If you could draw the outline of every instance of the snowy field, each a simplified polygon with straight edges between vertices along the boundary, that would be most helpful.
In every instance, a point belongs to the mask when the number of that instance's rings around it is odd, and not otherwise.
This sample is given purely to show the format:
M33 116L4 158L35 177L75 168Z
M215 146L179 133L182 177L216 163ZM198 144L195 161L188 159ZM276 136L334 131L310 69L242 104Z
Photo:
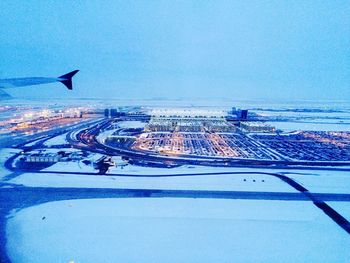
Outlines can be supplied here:
M318 112L298 111L286 111L275 109L272 111L268 111L254 110L254 112L258 113L258 114L263 116L280 117L296 117L301 119L306 118L309 120L326 120L333 121L345 119L349 119L350 117L350 111L349 109L345 110L342 107L341 109L333 108L325 109L321 108L322 112ZM341 110L341 112L334 112L334 110Z
M160 177L120 176L85 175L72 175L36 173L24 173L8 182L14 184L19 184L27 186L62 187L76 187L99 188L119 188L142 189L170 189L193 190L215 190L238 191L256 191L279 192L296 192L296 190L277 178L268 175L254 174L243 175L239 174L225 175L185 176Z
M350 221L350 202L328 202L326 203L330 206L344 217L349 221Z
M40 148L30 151L30 153L43 153L47 154L51 153L53 154L58 152L61 151L72 153L75 152L81 152L81 150L73 148L58 148L60 149L52 148Z
M266 123L270 125L287 132L299 130L312 131L350 131L350 124L334 123L327 123L305 122L268 122Z
M301 184L311 192L316 193L345 193L350 194L350 171L316 171L318 170L310 171L306 171L298 173L289 170L287 176L293 179Z
M144 128L146 124L145 122L137 121L120 121L122 122L118 122L117 124L119 128L127 129L128 128L138 129L139 128Z
M33 141L29 143L25 144L25 146L29 147L33 146L42 140L43 140L43 138L39 138L39 139Z
M7 170L4 166L5 161L12 156L17 153L21 151L22 150L17 149L7 148L3 148L1 149L0 150L0 178L1 178L7 175L12 172Z
M107 262L261 262L347 262L350 257L350 240L347 233L340 228L310 202L299 202L195 199L152 199L96 199L52 202L22 210L14 214L8 221L7 227L8 239L7 248L12 262L82 262L86 263Z
M67 133L64 133L64 134L54 137L46 141L45 141L44 145L46 146L59 145L66 144L68 143L66 139Z
M107 130L100 133L98 135L96 138L99 142L104 144L106 139L110 136L114 134L113 133L117 130L112 129L114 130Z
M42 170L43 171L50 171L67 172L65 171L74 172L72 173L76 172L97 173L97 170L93 168L93 165L91 164L87 165L82 162L74 161L70 161L68 162L58 162L51 166Z
M278 173L285 174L299 183L311 192L316 193L350 193L350 173L345 171L299 170L295 169L291 170L240 168L227 168L196 166L183 166L175 168L155 168L130 165L123 167L112 168L106 176L97 174L98 171L90 165L86 165L81 162L74 161L58 163L42 171L50 171L61 172L70 171L80 173L97 173L94 175L78 174L24 173L12 179L9 183L20 184L27 186L65 187L112 188L131 188L154 189L181 189L214 190L253 191L290 192L295 190L288 185L277 178L269 175L258 174L259 172ZM230 172L237 173L256 172L256 174L201 175L195 175L202 173L218 173L221 172ZM158 177L164 175L179 175L175 176ZM191 176L180 176L186 174L191 174ZM112 176L114 175L130 175L128 176ZM97 159L100 155L95 154Z

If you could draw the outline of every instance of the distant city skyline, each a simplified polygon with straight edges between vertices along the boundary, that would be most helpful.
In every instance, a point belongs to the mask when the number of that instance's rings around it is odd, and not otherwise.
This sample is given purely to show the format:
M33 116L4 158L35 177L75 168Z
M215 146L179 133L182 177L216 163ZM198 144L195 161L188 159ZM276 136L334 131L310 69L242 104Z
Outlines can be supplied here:
M74 81L74 91L68 91L59 84L8 90L10 94L18 97L103 98L135 98L139 99L156 98L175 99L179 98L194 99L217 98L238 99L345 100L350 97L350 1L151 1L20 1L16 0L0 2L0 33L2 37L0 44L0 78L41 76L46 77L58 76L75 69L81 70Z

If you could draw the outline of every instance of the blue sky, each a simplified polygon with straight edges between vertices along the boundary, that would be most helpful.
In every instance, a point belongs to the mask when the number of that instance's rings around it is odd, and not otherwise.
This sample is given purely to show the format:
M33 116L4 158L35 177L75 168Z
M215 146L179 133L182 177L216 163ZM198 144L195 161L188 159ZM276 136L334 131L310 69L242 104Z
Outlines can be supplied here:
M15 88L11 93L18 96L60 97L157 98L207 98L220 97L236 99L277 99L284 98L291 99L333 100L350 99L350 1L159 1L23 1L0 1L0 78L34 76L58 76L74 69L82 70L76 77L75 90L69 93L58 84L26 88Z

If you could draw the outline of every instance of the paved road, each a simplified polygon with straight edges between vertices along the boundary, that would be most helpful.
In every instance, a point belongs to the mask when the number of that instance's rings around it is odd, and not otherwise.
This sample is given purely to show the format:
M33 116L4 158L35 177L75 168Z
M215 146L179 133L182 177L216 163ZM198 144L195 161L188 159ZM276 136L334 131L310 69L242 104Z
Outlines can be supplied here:
M47 202L63 200L101 198L203 198L226 199L266 200L301 201L310 201L320 209L344 230L350 234L350 223L343 217L333 209L326 204L325 201L350 201L350 194L310 193L303 187L291 179L284 175L276 174L276 176L299 191L295 193L277 192L258 192L236 191L178 190L148 189L128 189L94 188L65 188L43 187L29 187L14 185L3 183L0 191L0 262L10 262L6 252L6 218L12 209L20 209Z
M23 145L33 142L41 138L43 139L43 141L47 140L57 135L65 133L74 129L88 125L94 124L101 121L100 119L88 119L78 123L64 125L63 127L59 127L48 130L49 131L45 131L39 132L31 135L19 134L14 135L16 136L9 135L4 136L0 136L0 144L2 148L11 147L23 147Z
M9 186L5 188L0 188L0 210L16 207L17 208L23 208L47 202L53 201L75 199L104 198L137 198L141 197L148 198L199 198L222 199L236 199L259 200L303 201L312 201L316 200L331 201L341 201L350 202L350 194L341 194L319 193L306 194L301 192L273 192L239 191L195 190L175 190L153 189L136 189L98 188L75 188L35 187L13 186Z
M152 189L129 189L97 188L65 188L43 187L29 187L14 185L9 185L0 189L0 262L10 262L6 254L6 250L5 246L6 242L6 217L13 208L20 209L52 201L79 199L106 198L200 198L223 199L265 200L300 201L311 201L341 227L350 234L350 223L343 217L325 203L325 201L350 201L350 194L309 193L307 190L294 193L284 192L262 192L240 191L220 191L198 190L174 190Z

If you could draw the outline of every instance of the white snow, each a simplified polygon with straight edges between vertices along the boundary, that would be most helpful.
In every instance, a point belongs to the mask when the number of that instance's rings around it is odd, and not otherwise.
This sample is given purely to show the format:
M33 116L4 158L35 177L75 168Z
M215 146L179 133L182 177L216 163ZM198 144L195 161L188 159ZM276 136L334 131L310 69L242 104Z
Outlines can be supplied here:
M164 168L157 168L141 167L128 165L123 169L120 168L113 170L113 174L119 174L123 176L114 176L110 174L108 176L96 175L53 174L47 173L25 173L11 180L10 183L17 184L22 184L26 186L68 187L111 188L157 189L217 190L246 191L294 192L297 191L277 178L272 176L261 174L239 174L217 175L195 175L200 173L217 172L265 172L269 170L257 170L241 168L237 169L193 166L193 168L183 167L170 169ZM56 171L91 172L98 173L90 166L85 165L82 163L72 162L67 164L63 163L59 163L44 170L49 171ZM180 176L185 173L195 174L190 176ZM174 176L158 177L158 175L170 175L178 175ZM139 175L155 175L152 177L143 177Z
M24 145L28 147L29 147L33 146L40 141L44 139L42 138L38 138L38 139Z
M45 141L44 145L48 146L57 145L66 144L68 143L66 139L67 133L63 133L65 134L59 135L50 139L46 141Z
M332 123L325 123L305 122L267 122L265 123L275 127L276 129L280 129L287 132L290 131L300 130L311 131L350 131L350 124Z
M277 178L269 175L258 174L258 172L284 173L302 185L311 192L316 193L350 193L350 172L341 171L303 170L291 170L265 169L239 168L227 168L196 166L183 166L175 168L156 168L128 165L124 167L112 168L106 176L98 175L50 174L50 173L45 174L25 173L11 180L10 183L21 184L28 186L69 187L87 187L130 188L171 189L191 189L214 190L253 191L295 192L296 190ZM44 171L64 171L94 173L98 172L90 165L86 165L81 162L72 162L68 163L59 163L45 169ZM257 172L256 174L202 175L195 175L202 173L210 173L213 172ZM190 176L180 176L187 173L194 174ZM162 175L180 175L174 176L158 177ZM129 176L113 176L115 175L131 175ZM139 175L152 176L150 177L142 177Z
M43 169L43 171L49 171L68 172L66 171L75 172L95 172L96 174L96 170L93 168L92 164L90 165L86 165L82 162L75 161L72 161L68 162L59 162L47 168Z
M97 170L93 168L93 163L99 159L104 155L97 153L90 153L89 156L84 159L90 161L91 163L86 165L83 161L79 161L75 160L69 161L68 162L62 161L56 163L51 166L44 169L42 171L66 172L70 172L75 173L73 172L81 173L85 173L83 172L90 173L97 173ZM76 151L80 150L74 149L72 150ZM62 149L58 149L57 151L58 151Z
M79 149L71 148L38 148L29 152L25 152L28 153L32 153L30 154L37 153L57 153L61 151L70 152L70 153L75 152L80 152L80 150Z
M20 152L22 150L10 148L0 148L0 178L1 178L11 173L11 171L7 170L4 166L4 164L7 159L15 154Z
M350 171L327 171L317 170L305 171L289 170L287 175L301 184L307 189L311 192L316 193L350 193Z
M328 206L329 205L340 214L349 221L350 221L350 202L327 202Z
M215 167L204 166L190 165L185 165L177 167L171 168L150 167L133 165L130 164L124 167L111 167L108 173L112 174L115 173L137 175L162 175L175 174L173 175L180 174L178 175L191 173L195 174L204 173L210 173L233 172L255 172L253 171L262 172L268 172L272 173L274 172L278 172L278 170L268 169L255 169L249 168Z
M104 144L106 139L113 134L116 130L114 129L110 130L108 130L104 131L99 134L98 135L96 138L99 142Z
M145 122L137 121L121 121L117 123L116 123L119 129L122 128L123 129L131 128L136 129L140 128L142 129L144 128L146 124ZM102 132L97 136L97 140L102 143L104 143L106 139L107 138L112 135L114 135L112 134L118 130L118 129L110 129L112 130L107 130Z
M118 127L123 128L133 128L135 129L140 128L144 128L146 124L145 122L137 121L122 121L117 123Z
M254 191L283 192L296 192L296 190L278 179L273 177L269 177L265 175L254 174L244 175L218 175L196 176L159 177L125 177L113 176L91 175L70 175L42 173L38 174L30 173L26 173L11 180L10 183L17 184L22 184L28 186L55 187L76 187L99 188L121 188L144 189L173 189L196 190L215 190L238 191ZM63 172L65 166L61 166ZM91 172L96 172L96 170L91 170Z
M136 199L99 199L59 201L28 208L15 213L7 222L7 247L10 258L14 263L23 262L96 262L265 262L346 262L350 257L350 240L349 235L309 202L194 199L174 199L160 198Z

